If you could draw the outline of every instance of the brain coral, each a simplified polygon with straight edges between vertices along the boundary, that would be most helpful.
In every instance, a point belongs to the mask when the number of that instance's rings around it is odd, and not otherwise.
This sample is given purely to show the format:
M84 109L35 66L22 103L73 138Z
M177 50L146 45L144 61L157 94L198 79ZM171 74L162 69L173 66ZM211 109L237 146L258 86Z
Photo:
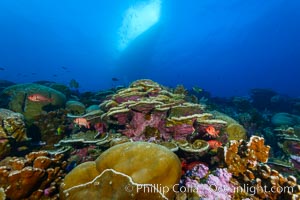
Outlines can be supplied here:
M95 166L90 162L87 164L82 164L77 167L66 176L64 182L61 186L61 199L79 199L88 193L91 199L163 199L172 198L174 195L173 186L178 183L181 175L181 168L180 161L176 155L168 149L160 145L144 142L128 142L114 146L101 154L95 162ZM94 174L96 169L98 173L93 180L92 177L86 177L90 173L84 173L88 170Z

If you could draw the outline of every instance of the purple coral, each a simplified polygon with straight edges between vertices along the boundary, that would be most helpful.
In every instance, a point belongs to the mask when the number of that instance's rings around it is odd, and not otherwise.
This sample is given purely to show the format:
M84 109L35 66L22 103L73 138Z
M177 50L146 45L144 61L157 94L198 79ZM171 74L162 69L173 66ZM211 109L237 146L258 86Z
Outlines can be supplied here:
M228 169L222 169L218 168L215 172L214 174L209 174L208 176L206 175L210 172L207 166L202 164L200 164L196 166L189 172L187 172L187 176L188 176L185 181L185 186L191 190L191 189L198 194L201 199L206 200L216 199L223 200L230 200L234 191L234 187L230 182L230 180L232 176L233 175L226 170Z
M208 184L201 184L196 181L189 178L187 178L186 183L186 187L188 188L193 188L193 192L194 190L199 196L201 200L212 200L216 199L221 200L231 200L231 196L225 192L216 188L215 188ZM188 190L191 191L190 189Z
M216 174L219 180L219 183L222 187L222 185L227 187L226 189L234 190L232 189L234 189L232 184L230 184L230 179L232 178L232 174L227 171L227 169L223 169L219 168L216 170Z
M191 175L197 177L201 179L205 177L208 173L209 172L209 168L205 165L204 164L201 164L197 165L193 168L191 172L193 174Z

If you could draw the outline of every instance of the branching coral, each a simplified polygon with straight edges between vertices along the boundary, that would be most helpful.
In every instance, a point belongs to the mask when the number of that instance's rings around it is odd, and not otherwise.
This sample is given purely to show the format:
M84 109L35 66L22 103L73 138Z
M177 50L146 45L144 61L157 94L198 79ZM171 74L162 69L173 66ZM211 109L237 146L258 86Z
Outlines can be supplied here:
M231 141L228 147L225 147L224 152L224 160L228 169L239 182L243 189L249 190L251 188L250 192L254 195L253 199L300 199L300 187L297 183L295 178L291 176L286 178L275 170L272 170L268 165L264 164L268 160L270 147L264 145L264 139L260 137L256 136L252 136L249 142L246 142L242 140L238 141ZM282 190L285 188L285 191Z
M224 156L225 162L228 166L228 170L235 175L238 175L244 173L248 168L252 169L256 168L258 163L261 162L267 162L267 160L269 156L269 151L270 147L264 145L264 139L257 136L252 136L249 142L247 143L243 140L238 141L234 140L229 143L228 147L224 147Z

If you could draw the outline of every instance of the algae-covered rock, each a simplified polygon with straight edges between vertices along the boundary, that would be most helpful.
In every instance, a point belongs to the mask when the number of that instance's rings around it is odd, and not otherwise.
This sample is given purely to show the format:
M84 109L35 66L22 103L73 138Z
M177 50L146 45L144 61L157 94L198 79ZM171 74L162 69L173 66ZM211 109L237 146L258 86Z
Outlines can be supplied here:
M7 88L3 90L3 94L10 96L10 100L8 106L9 109L23 114L26 120L31 120L35 117L41 114L42 111L47 111L62 107L63 107L66 101L65 95L58 91L48 87L38 84L17 84L19 85L14 85ZM30 100L29 97L33 95L39 95L48 99L47 101L43 100Z
M60 195L61 199L80 199L88 194L90 199L163 199L174 198L174 192L181 176L181 166L180 161L174 153L165 147L156 144L144 142L129 142L114 146L109 149L100 155L95 162L98 175L93 178L85 171L91 171L91 174L95 174L95 169L93 163L83 164L78 166L66 176L64 181L61 186Z

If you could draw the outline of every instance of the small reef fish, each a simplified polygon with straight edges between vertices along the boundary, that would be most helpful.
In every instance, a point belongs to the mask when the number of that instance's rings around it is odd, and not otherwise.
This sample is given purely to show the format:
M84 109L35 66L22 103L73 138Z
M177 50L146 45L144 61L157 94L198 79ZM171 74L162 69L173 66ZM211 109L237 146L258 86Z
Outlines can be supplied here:
M81 127L82 126L83 126L88 129L90 129L90 123L86 120L88 119L82 118L77 118L74 120L74 124L75 123Z
M0 70L3 71L6 69L2 67L1 68L0 66Z
M33 142L32 141L31 146L42 146L46 145L46 142L42 141L36 141L38 142Z
M214 140L209 140L208 143L210 147L210 148L215 149L223 145L222 144L220 141Z
M113 76L112 81L116 81L114 82L119 81L119 79L114 77Z
M49 98L44 96L40 94L32 94L27 97L30 101L37 102L52 102L53 100L53 98Z
M219 132L220 131L216 130L213 126L209 126L205 129L207 133L207 134L211 136L212 137L216 138L218 136Z
M56 131L56 135L61 135L63 131L64 130L60 127L58 127Z
M199 93L200 93L204 90L203 89L196 86L195 86L192 88L194 92Z

